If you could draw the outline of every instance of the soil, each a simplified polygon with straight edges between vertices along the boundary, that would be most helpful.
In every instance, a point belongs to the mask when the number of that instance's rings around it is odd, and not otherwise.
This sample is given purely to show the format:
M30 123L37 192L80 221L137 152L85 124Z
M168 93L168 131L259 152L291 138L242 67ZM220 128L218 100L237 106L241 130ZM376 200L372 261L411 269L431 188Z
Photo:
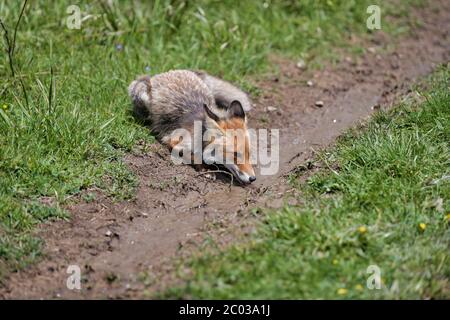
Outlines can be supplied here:
M307 164L317 151L332 144L340 134L368 118L376 109L388 107L401 96L409 92L413 82L430 73L441 63L448 63L450 55L450 44L448 32L450 28L450 1L434 1L431 6L415 12L416 20L421 22L420 27L414 27L411 34L394 40L381 31L374 32L369 40L349 39L350 43L366 47L366 53L357 57L342 55L341 62L334 66L329 65L318 71L298 68L296 62L277 57L271 57L278 70L255 83L262 93L248 117L251 128L280 128L280 154L279 173L269 176L257 176L257 181L249 186L231 185L228 175L203 174L188 166L172 164L168 150L158 143L147 146L138 146L135 152L126 156L125 161L140 179L135 200L115 202L94 189L86 191L96 195L95 199L86 202L81 195L65 209L71 212L71 220L44 223L36 234L45 240L44 258L34 266L11 274L0 286L0 298L128 298L145 297L168 285L176 283L174 264L181 258L196 254L212 238L219 246L242 241L260 219L252 208L278 208L287 202L296 204L299 198L287 182L287 175L300 166ZM69 290L66 285L68 265L81 266L82 290Z

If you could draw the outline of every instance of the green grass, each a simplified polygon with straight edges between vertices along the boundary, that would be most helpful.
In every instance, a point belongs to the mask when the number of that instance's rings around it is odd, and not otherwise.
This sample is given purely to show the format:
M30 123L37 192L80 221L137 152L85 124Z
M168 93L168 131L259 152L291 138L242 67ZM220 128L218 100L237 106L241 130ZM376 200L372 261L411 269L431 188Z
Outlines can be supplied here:
M292 184L302 192L301 200L303 204L295 207L287 206L277 211L264 210L265 216L255 235L244 244L238 244L219 253L210 253L189 262L190 272L185 285L168 291L164 296L173 297L236 299L359 298L450 298L450 263L449 259L450 237L450 85L450 68L445 66L430 82L430 91L421 94L425 101L421 104L405 102L390 112L379 112L364 128L347 133L332 150L321 154L317 162L325 168L309 177L292 177ZM365 286L369 276L366 272L370 265L377 265L381 271L382 288L370 290Z
M253 88L244 78L268 70L267 57L269 53L281 53L294 58L310 59L330 54L332 47L342 46L351 33L365 34L366 7L370 1L305 0L297 1L184 1L180 0L130 1L115 1L112 6L105 1L77 1L84 18L80 31L66 28L67 8L73 1L29 1L18 29L16 45L12 63L16 75L12 76L3 29L0 62L0 199L0 274L25 265L39 255L40 240L30 235L33 228L42 221L66 216L61 207L65 204L67 197L91 186L101 187L109 195L120 198L131 198L137 181L120 159L140 141L151 143L153 139L147 130L132 120L128 111L130 106L126 91L128 83L139 74L160 72L173 68L199 68L237 82L249 89ZM11 41L21 8L21 1L2 1L0 5L0 17L7 29ZM53 197L53 208L42 204L41 197ZM402 27L385 24L394 30Z

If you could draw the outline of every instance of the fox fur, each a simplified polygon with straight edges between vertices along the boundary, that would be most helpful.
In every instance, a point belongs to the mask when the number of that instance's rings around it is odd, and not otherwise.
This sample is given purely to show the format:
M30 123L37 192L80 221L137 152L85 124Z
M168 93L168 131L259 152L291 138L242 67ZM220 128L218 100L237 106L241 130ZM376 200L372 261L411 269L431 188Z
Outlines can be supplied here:
M252 104L247 94L230 83L221 79L219 79L206 73L202 71L194 71L204 82L208 86L212 92L217 106L224 109L228 108L232 101L239 101L241 104L245 112L251 111Z
M129 85L129 92L134 108L135 115L149 124L152 131L156 134L158 139L172 148L186 147L182 141L173 139L172 133L181 128L193 133L195 122L201 122L202 130L213 129L222 134L215 143L227 144L225 137L227 129L240 129L244 145L239 146L235 145L225 149L236 159L236 154L242 154L232 148L245 147L245 154L241 155L245 160L241 163L223 164L242 184L251 183L256 179L253 168L249 161L249 138L246 125L246 111L251 109L251 101L243 91L229 83L200 71L178 70L173 70L150 77L143 75ZM196 154L192 144L188 146L193 156ZM202 141L199 143L204 147L206 142Z

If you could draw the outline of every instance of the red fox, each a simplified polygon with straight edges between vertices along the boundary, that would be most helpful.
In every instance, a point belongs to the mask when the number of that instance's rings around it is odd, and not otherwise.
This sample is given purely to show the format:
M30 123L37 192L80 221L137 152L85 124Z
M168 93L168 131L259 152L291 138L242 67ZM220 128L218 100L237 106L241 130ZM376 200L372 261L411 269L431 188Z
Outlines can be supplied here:
M246 113L251 107L251 102L245 93L231 84L200 71L178 70L174 70L152 76L141 76L129 85L129 94L133 103L135 115L147 122L159 140L174 150L188 151L191 160L222 165L231 172L238 181L243 184L250 184L256 180L255 173L250 160L250 144ZM191 135L187 138L177 133L181 129L186 131ZM206 154L206 148L213 151ZM200 126L200 134L195 133ZM201 146L200 153L196 146ZM181 156L186 157L186 153Z

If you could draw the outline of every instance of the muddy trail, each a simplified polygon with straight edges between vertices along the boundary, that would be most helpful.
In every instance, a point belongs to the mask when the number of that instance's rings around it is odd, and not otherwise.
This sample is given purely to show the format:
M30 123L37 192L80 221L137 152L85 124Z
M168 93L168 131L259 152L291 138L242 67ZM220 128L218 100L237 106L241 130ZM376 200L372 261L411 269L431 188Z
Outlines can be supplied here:
M338 66L329 66L320 71L308 71L298 67L295 62L277 58L272 59L279 71L256 83L262 93L249 116L249 126L253 128L280 128L280 156L278 174L269 176L258 176L253 186L230 185L229 177L204 174L189 166L172 165L168 151L158 143L148 146L139 146L124 159L140 180L135 200L116 203L95 189L85 191L97 194L94 200L87 202L80 196L67 208L71 213L71 221L59 221L43 224L37 234L45 240L44 259L35 266L12 274L0 286L0 298L124 298L145 297L144 292L152 293L173 281L173 264L179 258L197 252L200 245L211 236L217 243L225 245L250 232L255 219L249 212L256 207L278 208L288 201L298 201L286 181L288 174L314 157L315 152L331 144L345 130L356 125L379 108L387 108L399 97L407 93L413 81L428 74L440 63L448 63L450 56L450 42L447 34L450 29L450 2L436 1L433 7L414 12L421 24L409 35L394 41L381 31L374 33L369 42L351 38L349 42L367 47L366 54L356 57L343 56ZM68 265L80 265L82 276L82 290L69 290L66 285Z

